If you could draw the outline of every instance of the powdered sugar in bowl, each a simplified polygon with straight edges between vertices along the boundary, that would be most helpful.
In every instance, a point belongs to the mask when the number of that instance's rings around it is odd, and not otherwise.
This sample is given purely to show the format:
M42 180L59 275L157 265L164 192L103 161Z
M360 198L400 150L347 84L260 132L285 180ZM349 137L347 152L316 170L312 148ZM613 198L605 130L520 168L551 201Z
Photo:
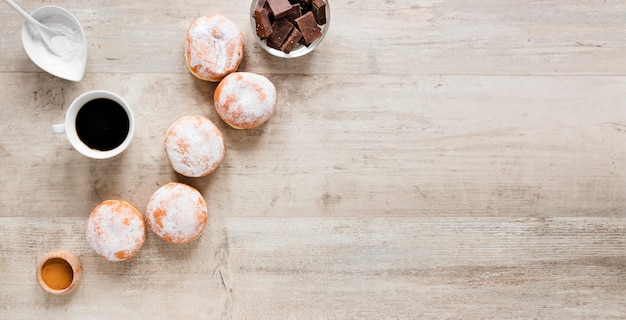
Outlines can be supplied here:
M56 55L50 51L39 37L37 33L32 31L27 23L23 25L21 34L23 46L30 59L38 66L45 71L53 75L67 80L78 81L82 80L87 62L87 50L84 32L78 20L70 13L64 9L57 6L44 6L34 11L31 15L37 20L43 24L59 32L65 36L61 37L56 37L52 39L53 44L58 51L60 51L61 55Z

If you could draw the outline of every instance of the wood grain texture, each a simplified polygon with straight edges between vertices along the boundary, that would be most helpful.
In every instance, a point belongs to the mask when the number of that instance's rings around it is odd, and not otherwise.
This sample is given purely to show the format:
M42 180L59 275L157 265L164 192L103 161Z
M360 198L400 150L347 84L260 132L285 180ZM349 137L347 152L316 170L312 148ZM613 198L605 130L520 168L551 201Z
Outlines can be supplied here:
M265 126L249 131L232 130L215 115L212 99L214 88L188 75L108 74L103 79L89 75L82 83L69 86L46 76L13 75L0 77L0 86L8 87L18 78L22 94L8 96L8 104L0 113L13 124L1 127L0 158L6 169L0 180L7 192L0 193L4 209L0 216L30 216L37 199L46 199L47 216L84 216L103 199L124 198L142 207L157 187L178 178L170 168L163 152L163 139L168 126L183 115L197 114L209 117L223 130L227 149L225 160L218 170L206 179L182 179L202 190L214 214L229 216L377 216L456 215L465 216L622 216L626 209L626 150L624 146L626 115L622 114L626 104L625 77L418 76L371 76L347 79L343 76L271 76L278 89L279 105L276 114ZM73 99L88 88L105 88L121 94L136 111L138 127L134 142L124 156L108 161L87 160L72 150L64 136L53 136L50 125L63 120L64 111ZM45 141L36 148L24 148L24 141Z
M65 7L83 23L89 47L87 74L79 84L61 80L39 70L22 51L19 33L23 20L8 7L0 5L0 96L0 319L622 319L626 318L626 28L626 0L585 1L350 1L330 0L332 18L329 37L310 56L289 60L271 57L253 42L248 19L249 1L155 1L61 0L19 3L28 11L50 4ZM187 70L183 56L183 35L194 17L212 13L222 14L240 26L246 38L245 56L239 70L260 73L273 80L278 92L277 112L268 123L254 130L231 130L213 111L214 84L197 80ZM151 193L171 180L188 183L203 193L209 208L209 227L201 238L188 245L169 245L148 231L146 243L136 256L126 262L112 263L97 256L84 239L84 221L91 210L104 199L129 200L143 212ZM129 149L117 158L103 161L88 160L72 149L65 137L52 134L50 125L61 122L71 101L86 90L109 89L126 99L137 117L136 135ZM174 174L165 157L162 138L171 123L185 115L202 115L214 121L224 134L227 156L214 174L197 180ZM35 268L38 259L55 248L74 252L84 265L83 281L73 294L62 297L48 296L36 283Z
M626 23L624 16L625 0L587 1L482 1L475 3L461 0L451 1L429 1L393 0L363 4L359 1L331 1L331 31L324 43L314 54L301 59L285 61L266 54L253 41L248 15L249 1L219 1L208 4L204 1L188 1L183 5L169 1L58 1L54 5L62 5L75 15L83 25L88 41L89 56L87 72L187 73L182 57L184 33L194 17L206 14L222 14L240 26L246 39L246 58L241 67L265 74L290 74L297 68L301 74L581 74L625 75L626 71ZM20 48L22 42L19 33L23 20L7 7L0 11L0 19L7 24L0 32L0 48L6 58L0 61L0 70L7 72L39 72ZM26 10L31 11L43 4L23 2Z
M124 316L152 318L244 319L447 318L585 318L620 319L626 311L623 301L626 260L614 254L626 250L624 220L612 218L428 218L350 218L316 217L289 218L237 217L232 218L210 217L207 233L195 243L181 246L168 245L151 233L139 254L128 262L112 263L100 258L85 244L83 232L84 218L2 218L1 233L14 235L2 243L1 282L4 288L0 294L4 303L0 309L9 319L36 318L47 315L80 316L90 314L97 318L116 318ZM72 296L60 298L47 296L34 281L34 270L23 267L35 264L37 259L54 247L74 251L83 263L84 275L81 285Z

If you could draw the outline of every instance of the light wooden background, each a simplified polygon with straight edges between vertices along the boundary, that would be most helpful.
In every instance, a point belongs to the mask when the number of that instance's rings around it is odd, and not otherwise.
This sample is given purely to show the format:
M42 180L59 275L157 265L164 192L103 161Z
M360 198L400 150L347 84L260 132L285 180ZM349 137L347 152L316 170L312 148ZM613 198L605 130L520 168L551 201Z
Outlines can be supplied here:
M241 0L190 1L18 0L28 12L48 3L65 7L83 23L89 45L87 72L80 84L61 80L39 70L24 53L19 34L23 20L6 5L0 7L0 319L464 319L626 319L626 0L469 1L411 0L364 1L331 0L332 20L326 41L311 55L289 61L268 56L253 41L248 18L249 2ZM263 127L243 132L228 128L215 114L211 97L216 85L196 80L184 67L183 36L192 19L204 14L222 14L235 22L246 36L245 58L239 70L260 73L274 81L278 92L277 114ZM187 245L168 245L150 232L140 254L125 262L113 263L97 257L84 238L84 222L91 209L106 198L128 200L144 211L148 198L159 186L172 181L182 181L200 189L208 203L210 215L208 230L199 240ZM53 136L49 125L60 122L71 100L90 89L108 89L125 97L137 115L136 139L121 157L104 161L88 160L74 151L63 136ZM205 115L222 128L228 152L218 171L205 178L189 179L175 175L167 163L161 142L168 125L184 115ZM35 266L40 257L56 248L77 253L84 266L84 279L75 293L62 297L49 296L36 284Z

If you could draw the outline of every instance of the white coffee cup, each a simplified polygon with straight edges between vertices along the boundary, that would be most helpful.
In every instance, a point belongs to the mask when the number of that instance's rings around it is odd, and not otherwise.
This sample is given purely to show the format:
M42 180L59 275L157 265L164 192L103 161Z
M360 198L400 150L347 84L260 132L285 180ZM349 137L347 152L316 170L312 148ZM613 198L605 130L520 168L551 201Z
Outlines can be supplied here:
M96 90L83 93L72 102L66 113L64 124L54 124L52 128L53 132L59 134L65 133L73 148L85 156L95 159L106 159L118 155L128 147L133 137L135 122L133 112L125 101L115 93L103 90Z

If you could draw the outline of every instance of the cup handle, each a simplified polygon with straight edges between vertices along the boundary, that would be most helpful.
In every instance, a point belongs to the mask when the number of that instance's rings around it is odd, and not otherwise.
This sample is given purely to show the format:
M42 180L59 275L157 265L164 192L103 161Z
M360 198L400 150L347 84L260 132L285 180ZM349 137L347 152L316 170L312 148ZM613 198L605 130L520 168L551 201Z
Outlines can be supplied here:
M66 132L65 129L65 125L63 124L53 124L52 127L52 132L56 134L64 134Z

